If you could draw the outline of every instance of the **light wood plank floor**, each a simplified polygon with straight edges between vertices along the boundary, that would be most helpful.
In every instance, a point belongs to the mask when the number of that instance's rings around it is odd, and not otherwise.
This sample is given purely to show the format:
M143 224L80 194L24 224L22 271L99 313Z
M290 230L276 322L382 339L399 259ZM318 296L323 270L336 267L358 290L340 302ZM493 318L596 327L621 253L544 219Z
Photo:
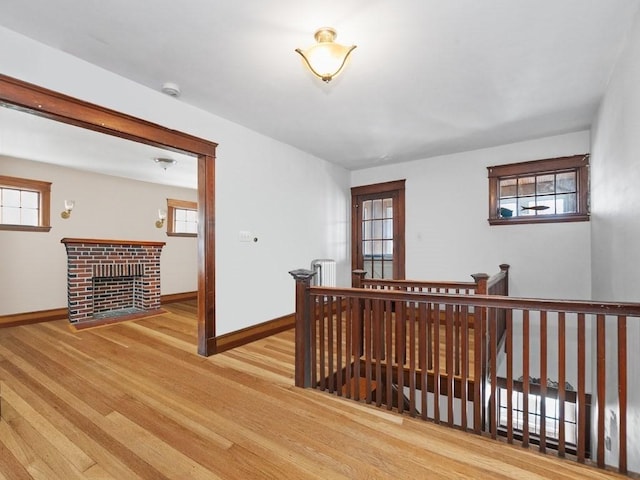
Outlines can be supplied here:
M210 358L195 355L194 303L166 305L169 314L74 333L64 321L0 329L0 479L14 480L31 479L273 479L522 479L535 478L572 479L625 478L612 474L395 414L313 390L298 389L293 386L293 331L286 332Z

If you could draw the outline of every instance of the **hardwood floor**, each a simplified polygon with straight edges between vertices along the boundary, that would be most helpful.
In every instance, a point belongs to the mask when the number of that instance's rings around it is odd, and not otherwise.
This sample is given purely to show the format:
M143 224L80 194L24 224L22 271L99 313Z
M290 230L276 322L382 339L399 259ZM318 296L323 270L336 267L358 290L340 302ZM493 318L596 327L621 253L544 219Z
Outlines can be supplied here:
M499 443L481 437L390 413L314 390L293 388L293 330L208 358L196 356L195 302L165 305L168 314L73 333L66 320L0 329L0 479L220 479L462 479L512 479L535 478L572 479L626 478L617 475Z

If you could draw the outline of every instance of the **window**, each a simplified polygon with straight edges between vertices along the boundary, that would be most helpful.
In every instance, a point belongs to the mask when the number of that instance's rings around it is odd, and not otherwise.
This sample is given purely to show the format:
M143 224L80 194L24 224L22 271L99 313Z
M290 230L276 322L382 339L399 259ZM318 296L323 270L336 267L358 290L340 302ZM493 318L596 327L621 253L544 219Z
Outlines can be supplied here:
M588 205L588 178L589 154L488 167L489 185L489 224L500 225L515 223L526 223L584 221L589 220Z
M561 417L557 388L548 387L546 400L538 394L539 387L535 384L529 385L533 392L528 394L527 418L524 414L524 395L522 391L522 382L516 381L512 393L512 427L515 438L521 439L524 431L524 424L527 423L531 443L538 444L540 439L541 424L544 420L546 443L549 448L556 449L560 438L560 425ZM578 409L575 391L567 390L564 405L564 438L566 451L575 455L578 438ZM507 389L499 386L497 389L499 414L498 419L498 428L501 434L506 435L506 429L508 425L508 393ZM586 394L586 417L588 420L591 404L591 395ZM588 426L585 430L587 437L586 442L586 456L590 455L589 440L589 430ZM499 383L505 384L505 379L499 379ZM541 407L544 400L544 409Z
M0 176L0 230L35 231L46 232L50 231L50 197L51 183L41 181L5 176Z
M379 271L374 272L378 275L370 275L371 278L385 278L385 273L391 274L393 269L389 266L385 269L385 262L392 266L393 258L393 198L378 198L363 201L361 205L362 211L362 226L363 234L362 242L365 265L376 260L381 261Z
M171 199L167 199L167 235L172 236L178 236L193 237L197 236L198 220L197 203L189 201Z

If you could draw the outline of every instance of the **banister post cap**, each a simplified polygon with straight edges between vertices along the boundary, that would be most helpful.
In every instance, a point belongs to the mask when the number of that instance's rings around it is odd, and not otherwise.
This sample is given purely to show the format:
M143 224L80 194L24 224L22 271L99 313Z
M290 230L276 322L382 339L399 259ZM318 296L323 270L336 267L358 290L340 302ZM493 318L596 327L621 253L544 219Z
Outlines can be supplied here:
M490 278L491 277L487 274L485 273L474 273L476 274L471 274L472 278L477 281Z
M287 272L297 281L306 281L311 279L316 273L316 272L311 270L305 269L298 269Z

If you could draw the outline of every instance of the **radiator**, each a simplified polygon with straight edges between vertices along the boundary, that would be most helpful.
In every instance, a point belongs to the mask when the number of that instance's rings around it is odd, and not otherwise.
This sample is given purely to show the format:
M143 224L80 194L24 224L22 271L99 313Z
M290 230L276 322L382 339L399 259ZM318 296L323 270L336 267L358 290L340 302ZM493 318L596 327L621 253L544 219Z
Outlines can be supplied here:
M317 286L336 287L336 264L335 260L329 259L316 259L311 262L311 270L317 272L312 281L312 285Z

